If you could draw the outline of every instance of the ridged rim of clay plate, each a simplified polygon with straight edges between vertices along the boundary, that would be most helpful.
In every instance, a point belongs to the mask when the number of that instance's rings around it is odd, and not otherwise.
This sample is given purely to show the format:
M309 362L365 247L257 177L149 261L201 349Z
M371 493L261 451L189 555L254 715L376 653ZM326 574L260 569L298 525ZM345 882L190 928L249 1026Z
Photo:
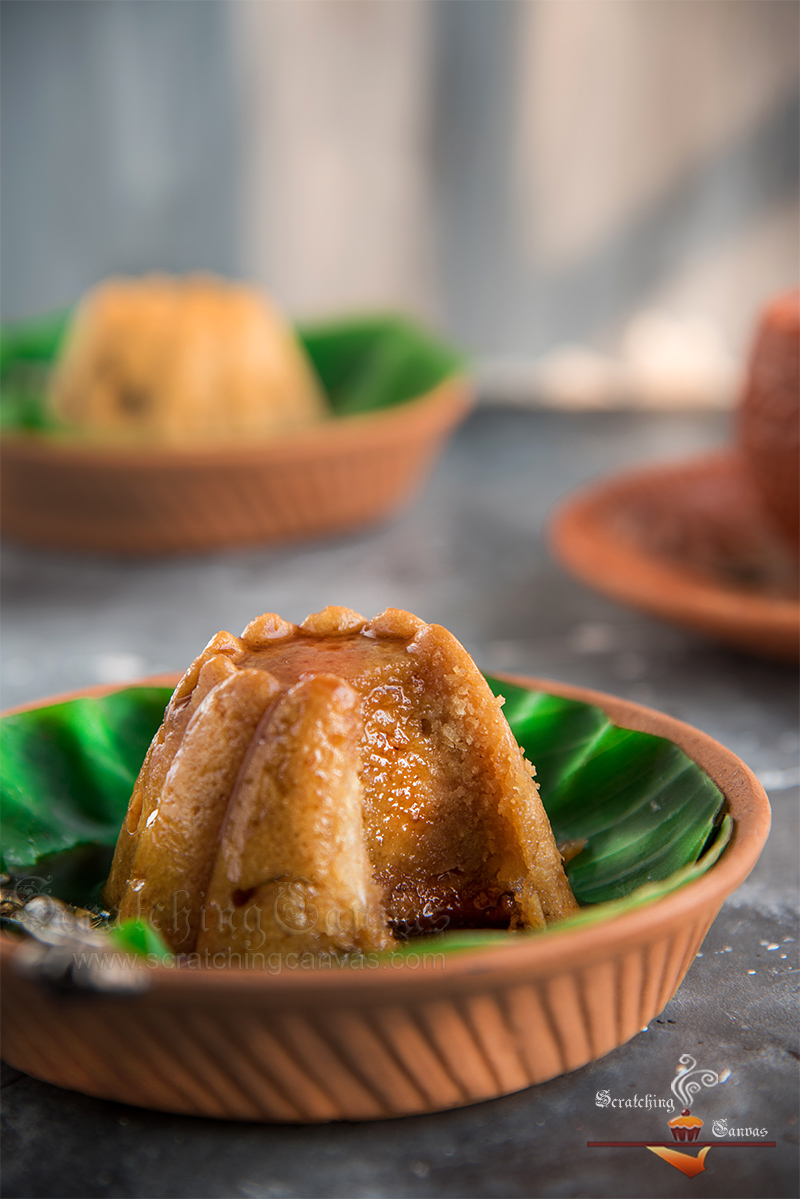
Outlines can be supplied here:
M165 553L219 548L231 545L257 545L345 532L384 517L408 499L428 469L447 434L465 417L473 403L472 385L464 375L453 375L427 392L386 409L340 417L257 442L160 449L89 445L36 434L10 433L0 438L3 496L3 533L13 540L47 547L122 553Z
M153 991L187 998L202 993L207 997L232 998L238 993L259 993L266 1002L305 999L353 1001L379 994L385 1001L388 992L424 998L468 985L496 984L513 977L541 978L569 961L592 962L630 946L655 940L671 928L697 919L700 910L711 913L708 926L726 897L744 881L755 865L769 833L771 816L768 797L754 773L730 750L685 722L628 700L576 686L504 673L494 676L517 685L600 707L614 724L666 738L676 744L710 776L724 794L734 824L731 838L717 863L702 877L640 908L596 924L510 940L508 945L462 950L448 958L445 973L426 968L381 967L354 978L353 972L299 971L266 977L257 970L204 968L182 971L160 966L148 971ZM175 686L181 675L168 673L125 684L95 686L33 702L1 713L5 716L87 696L100 697L130 686ZM1 955L12 957L20 942L0 932Z
M556 509L549 523L549 540L554 553L563 566L583 582L615 600L661 618L694 629L734 645L772 657L794 660L800 656L800 602L725 588L641 548L615 531L614 516L623 508L635 507L637 496L658 486L665 496L729 460L726 454L713 454L682 462L623 473L588 487L567 498Z

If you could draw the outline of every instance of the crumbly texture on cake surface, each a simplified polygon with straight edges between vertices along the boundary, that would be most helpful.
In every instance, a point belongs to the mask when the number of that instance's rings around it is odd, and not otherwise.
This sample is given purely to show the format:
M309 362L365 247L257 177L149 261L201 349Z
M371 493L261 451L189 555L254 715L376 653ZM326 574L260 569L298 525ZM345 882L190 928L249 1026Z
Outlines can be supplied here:
M540 928L577 910L535 781L495 698L467 652L447 630L391 608L370 622L349 609L331 607L295 626L270 613L250 623L239 638L220 632L189 669L176 690L140 773L116 850L105 898L123 917L146 916L182 951L232 948L259 952L315 949L362 950L386 948L398 937L462 927Z
M150 276L106 281L88 293L76 311L51 380L49 398L52 412L74 433L91 440L138 445L169 445L224 442L271 435L317 422L328 413L328 405L316 376L293 330L262 291L209 276Z

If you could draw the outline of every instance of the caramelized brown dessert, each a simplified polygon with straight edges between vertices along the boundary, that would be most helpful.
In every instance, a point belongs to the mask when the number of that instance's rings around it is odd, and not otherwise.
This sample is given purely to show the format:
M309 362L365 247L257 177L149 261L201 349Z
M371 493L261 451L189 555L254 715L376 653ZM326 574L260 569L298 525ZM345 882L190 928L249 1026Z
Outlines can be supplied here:
M762 311L755 335L737 413L735 446L723 453L706 458L701 474L695 461L672 469L667 490L662 473L655 471L639 482L635 499L617 512L616 524L620 534L649 553L672 560L681 570L714 584L768 598L796 600L798 593L798 557L800 553L800 290L777 297Z
M309 424L325 416L328 404L293 330L263 294L254 288L204 276L175 277L152 276L107 281L88 294L77 310L51 381L50 402L54 414L75 432L88 439L119 444L171 445L259 437Z
M796 555L800 555L800 291L793 291L775 299L763 312L752 348L747 379L738 416L738 438L748 470L762 502L775 527Z
M250 950L381 949L400 936L457 927L540 928L577 910L535 782L495 698L468 654L448 631L391 608L370 622L348 609L332 607L295 625L268 614L250 623L240 638L220 632L188 670L174 694L139 775L117 846L105 899L122 917L147 916L177 950L215 950L231 946Z
M641 479L634 502L618 508L614 525L621 535L641 546L644 552L673 561L683 573L735 590L778 599L797 597L797 568L792 556L764 511L759 494L740 454L730 452L704 458L701 471L692 460L683 468L676 466L672 471L668 490L658 472Z

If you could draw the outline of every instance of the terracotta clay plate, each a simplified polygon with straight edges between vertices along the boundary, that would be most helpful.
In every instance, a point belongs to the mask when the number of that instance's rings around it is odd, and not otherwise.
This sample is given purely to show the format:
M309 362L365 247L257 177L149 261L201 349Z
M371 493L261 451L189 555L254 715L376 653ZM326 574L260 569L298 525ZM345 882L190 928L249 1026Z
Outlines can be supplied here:
M53 427L46 403L46 375L56 358L65 323L63 316L0 331L3 431L0 443L0 486L4 537L38 547L117 554L163 554L275 543L340 534L387 517L410 498L426 476L448 436L471 408L472 392L457 353L428 332L401 318L379 317L339 321L298 332L331 404L331 417L315 425L259 441L173 448L107 446L82 442Z
M233 449L166 451L156 454L94 449L55 444L33 436L6 436L0 444L4 536L39 547L125 554L160 554L206 550L230 546L268 544L345 532L387 516L411 497L432 463L448 433L462 420L470 405L469 388L460 380L447 382L426 395L392 409L341 420L256 445Z
M797 597L797 566L769 526L735 453L723 453L684 462L623 474L591 486L562 502L550 524L550 541L557 559L579 579L620 602L743 648L777 658L796 659L800 650L800 604Z
M369 969L183 969L120 963L91 988L63 995L25 967L25 944L5 934L1 938L4 1055L11 1065L46 1081L92 1095L156 1109L222 1118L303 1122L374 1119L443 1110L506 1094L580 1067L630 1039L661 1011L681 982L722 902L749 874L766 839L770 820L767 796L749 769L718 742L679 721L625 700L561 684L508 677L502 684L594 706L615 725L664 738L702 768L723 795L732 833L723 851L706 872L672 891L620 913L540 934L496 934L492 943L445 954L400 954ZM94 688L79 695L106 695L119 689Z

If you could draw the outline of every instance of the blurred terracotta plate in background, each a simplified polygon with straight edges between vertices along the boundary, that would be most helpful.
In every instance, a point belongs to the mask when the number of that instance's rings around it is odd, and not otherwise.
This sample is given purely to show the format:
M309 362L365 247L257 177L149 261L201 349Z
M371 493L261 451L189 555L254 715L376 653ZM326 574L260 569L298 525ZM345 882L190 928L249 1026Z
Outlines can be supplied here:
M585 583L619 602L756 653L791 660L800 655L800 604L797 591L797 564L768 524L737 452L732 451L622 474L590 486L563 501L552 517L549 533L553 552L565 568Z
M83 445L51 435L41 415L45 370L55 357L64 325L63 317L4 330L3 359L4 417L0 453L4 537L39 547L119 554L161 554L273 543L342 533L384 518L409 500L428 472L448 435L470 410L472 392L457 353L403 318L377 317L300 330L300 336L329 396L334 415L323 423L268 439L230 446L154 450Z

